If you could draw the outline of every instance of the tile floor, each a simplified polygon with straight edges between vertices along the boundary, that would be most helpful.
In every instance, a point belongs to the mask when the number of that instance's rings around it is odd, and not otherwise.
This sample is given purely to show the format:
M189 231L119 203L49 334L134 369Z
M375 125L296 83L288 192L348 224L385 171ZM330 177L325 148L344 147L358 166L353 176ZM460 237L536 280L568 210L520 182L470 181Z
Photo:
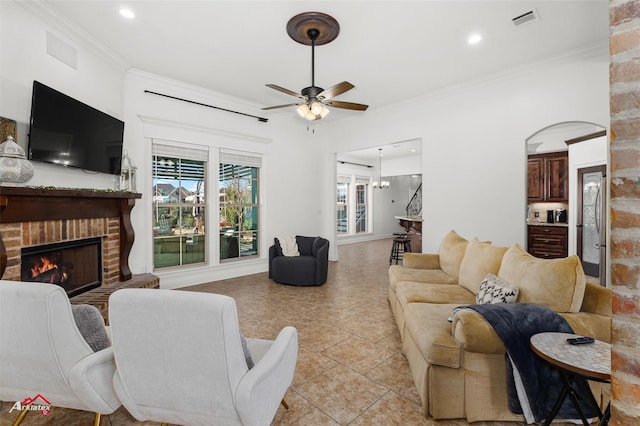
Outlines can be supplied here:
M290 407L289 411L280 406L272 425L426 425L459 426L468 425L463 419L437 421L423 416L418 395L411 379L407 362L402 354L399 335L387 301L387 271L391 239L338 246L340 262L330 262L328 283L319 287L293 287L276 284L264 273L194 286L183 290L214 292L230 295L236 299L241 329L246 336L273 339L282 327L293 324L299 332L299 356L293 384L285 397ZM54 408L49 416L28 415L23 424L27 426L54 425L74 426L92 424L92 413ZM123 407L110 416L102 419L102 426L152 425L154 422L139 422L132 418ZM7 414L11 405L3 403L0 414L0 425L10 425L16 416ZM475 423L472 425L520 425L508 423Z

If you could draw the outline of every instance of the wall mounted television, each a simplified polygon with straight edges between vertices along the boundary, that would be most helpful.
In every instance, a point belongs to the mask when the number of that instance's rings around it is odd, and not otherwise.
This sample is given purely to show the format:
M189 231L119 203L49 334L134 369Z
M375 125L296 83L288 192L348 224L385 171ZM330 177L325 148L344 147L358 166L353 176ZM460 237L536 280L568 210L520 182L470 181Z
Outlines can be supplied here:
M119 175L121 171L121 163L123 143L124 122L115 118L35 80L33 86L29 137L28 156L30 160L57 164L97 172Z

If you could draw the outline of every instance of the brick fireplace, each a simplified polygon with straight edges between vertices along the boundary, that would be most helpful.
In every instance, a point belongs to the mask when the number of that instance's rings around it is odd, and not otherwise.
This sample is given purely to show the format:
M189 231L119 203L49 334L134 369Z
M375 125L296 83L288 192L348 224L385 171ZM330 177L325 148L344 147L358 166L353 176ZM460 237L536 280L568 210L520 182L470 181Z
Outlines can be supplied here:
M136 198L140 198L141 194L123 192L19 187L0 187L0 278L21 281L21 255L24 249L44 245L97 238L102 241L102 286L113 286L131 279L128 258L134 239L134 234L130 219L130 213Z

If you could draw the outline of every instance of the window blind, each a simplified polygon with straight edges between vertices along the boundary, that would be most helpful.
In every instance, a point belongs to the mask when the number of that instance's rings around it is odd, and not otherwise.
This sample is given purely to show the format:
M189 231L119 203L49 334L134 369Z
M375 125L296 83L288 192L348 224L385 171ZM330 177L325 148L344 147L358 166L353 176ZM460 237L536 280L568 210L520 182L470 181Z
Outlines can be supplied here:
M154 156L162 156L200 161L208 161L209 152L205 149L192 148L181 145L168 145L154 142L152 145L152 152Z
M258 168L262 166L262 156L259 154L244 152L233 151L221 149L219 156L219 162L223 164L228 164L239 165Z

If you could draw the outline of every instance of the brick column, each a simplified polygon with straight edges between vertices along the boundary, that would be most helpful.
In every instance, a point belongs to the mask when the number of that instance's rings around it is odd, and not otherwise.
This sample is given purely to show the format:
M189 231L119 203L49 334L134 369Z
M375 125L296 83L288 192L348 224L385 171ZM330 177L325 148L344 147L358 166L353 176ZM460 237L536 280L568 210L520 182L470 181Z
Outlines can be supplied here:
M613 292L612 369L612 410L611 425L640 425L640 123L640 1L611 0L610 5L610 105L611 113L610 154L611 234L610 241L611 263L611 281Z

